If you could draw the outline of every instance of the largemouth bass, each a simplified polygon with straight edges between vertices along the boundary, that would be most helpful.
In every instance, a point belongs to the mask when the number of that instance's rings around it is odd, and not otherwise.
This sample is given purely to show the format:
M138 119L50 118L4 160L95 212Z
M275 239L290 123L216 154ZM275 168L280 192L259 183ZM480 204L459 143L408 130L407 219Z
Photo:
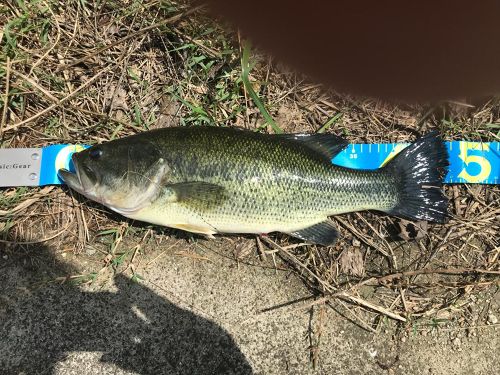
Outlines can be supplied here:
M348 144L345 140L330 134L301 134L269 135L231 128L215 127L173 127L146 132L91 147L72 156L76 174L60 169L60 176L68 186L90 199L96 201L129 218L210 236L216 233L259 233L282 232L311 243L330 245L337 239L337 231L328 216L360 210L375 210L410 219L443 222L447 216L447 198L441 193L442 179L448 168L448 154L441 139L434 133L430 133L406 148L384 167L374 171L350 169L333 165L330 160Z

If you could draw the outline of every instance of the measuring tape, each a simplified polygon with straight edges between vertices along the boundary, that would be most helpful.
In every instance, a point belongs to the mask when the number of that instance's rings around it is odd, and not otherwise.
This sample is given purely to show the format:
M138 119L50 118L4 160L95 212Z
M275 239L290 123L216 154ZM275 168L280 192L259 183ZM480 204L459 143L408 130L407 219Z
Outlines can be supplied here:
M78 145L54 145L40 148L0 149L0 187L59 185L64 183L57 176L57 171L62 168L74 171L71 161L72 154L83 150L90 146ZM496 184L500 183L500 142L494 142L486 143L482 142L453 141L445 143L449 153L450 168L443 182L448 184L465 183ZM408 143L391 144L351 144L332 159L333 164L356 169L377 169L384 165L402 150L410 144Z
M500 142L483 142L451 141L444 142L449 154L450 169L442 182L449 184L468 183L491 184L496 184L500 183ZM411 143L393 143L391 144L351 144L340 153L333 158L332 162L337 165L357 169L377 169L384 165L402 150Z

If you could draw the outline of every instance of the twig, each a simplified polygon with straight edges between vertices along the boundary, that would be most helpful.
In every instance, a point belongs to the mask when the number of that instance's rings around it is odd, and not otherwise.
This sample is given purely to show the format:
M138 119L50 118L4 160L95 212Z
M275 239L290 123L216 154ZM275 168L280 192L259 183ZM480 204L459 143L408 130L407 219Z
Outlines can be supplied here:
M148 267L148 266L156 261L165 254L171 249L175 247L179 244L180 240L179 240L175 242L175 243L164 250L154 258L147 263L146 264L144 267Z
M0 217L12 216L13 215L29 207L40 200L41 199L37 197L35 198L30 198L23 201L14 208L10 210L0 210Z
M200 10L206 6L204 5L199 5L187 11L151 25L150 25L130 34L129 34L122 38L105 46L98 48L92 52L87 55L68 64L59 67L55 70L55 74L56 73L66 69L79 64L117 45L125 42L136 37L136 36L164 25L171 24L175 23L183 18Z
M382 240L388 249L391 256L390 257L392 260L392 265L395 270L399 269L398 268L396 257L392 248L386 239L363 217L360 213L356 212L357 217L363 221L378 237Z
M337 299L338 304L344 308L352 317L352 321L353 323L358 325L362 328L373 333L377 333L377 331L372 327L353 311L353 309L349 308L343 300L339 299L338 301ZM335 308L330 301L326 301L327 305L340 315L345 318L351 321L351 319L338 311Z
M321 341L323 330L323 326L325 318L326 312L324 305L319 305L319 315L315 330L314 328L310 333L310 355L313 369L316 369L318 364L320 348ZM316 336L316 340L313 339L314 335ZM311 313L311 321L313 316Z
M345 292L340 292L335 295L339 298L344 298L350 301L350 302L354 302L362 306L374 311L378 312L391 318L399 321L406 322L406 318L403 317L381 306L376 305L369 302L358 297L353 296Z
M406 322L405 318L399 315L394 313L383 307L373 304L358 297L351 295L345 291L341 291L339 292L333 293L329 296L330 298L335 297L342 299L346 299L351 302L353 302L366 308L376 311L385 315L393 319L401 321ZM273 241L267 237L263 236L262 235L261 239L272 247L277 249L284 254L285 254L288 259L299 265L315 279L328 291L333 292L337 289L318 276L292 254L288 251L284 249Z
M49 100L55 104L59 104L59 99L51 94L48 90L43 87L26 75L12 68L12 72L16 75L21 77L22 78L32 86L45 95Z
M202 49L210 55L215 58L221 59L222 58L222 54L212 48L207 46L191 37L183 32L177 28L173 28L174 31L178 34L185 38L189 41Z
M435 249L431 254L427 260L426 260L424 266L423 264L424 269L430 262L434 257L441 249L441 248L445 246L448 239L448 238L453 230L453 227L450 227L444 237L440 242L435 248ZM416 276L420 275L418 274L414 275ZM413 281L415 281L416 277L415 278Z
M37 113L29 118L9 126L4 129L5 133L7 131L14 130L25 124L35 120L45 114L50 112L59 106L70 100L76 96L77 94L96 80L102 75L107 72L111 69L111 67L107 67L95 75L76 89L76 90L62 99L57 103L53 104L41 111Z
M328 300L338 296L341 294L351 290L355 290L364 285L370 285L385 284L394 280L395 279L399 279L405 277L414 276L418 274L444 274L453 275L476 274L481 274L500 275L500 271L489 270L485 269L448 268L450 269L424 269L413 271L401 272L380 277L371 277L352 286L346 291L336 293L322 297L297 308L299 310L307 309L315 305L321 304ZM489 285L490 283L484 284Z
M261 239L273 248L277 250L286 255L286 258L299 265L323 286L327 290L331 292L335 292L337 288L335 288L324 280L319 277L313 272L294 255L282 247L277 244L266 236L261 236Z
M7 56L6 63L6 67L5 88L4 101L1 120L0 125L0 141L3 140L3 129L6 122L8 104L9 100L10 80L10 74L11 66L10 57Z
M1 240L0 238L0 243L4 243L16 245L27 245L36 244L44 242L46 242L55 238L64 233L69 227L71 223L69 223L65 228L55 234L40 240L30 241L17 241Z
M392 257L386 251L382 249L370 240L369 240L353 227L345 221L338 217L334 218L338 221L355 235L362 241L369 246L372 247L388 258Z
M266 259L266 254L263 248L262 243L259 237L260 236L256 236L256 240L259 257L261 261L265 261Z
M17 206L9 210L0 210L0 217L5 217L15 215L31 206L33 204L39 201L41 197L44 197L54 189L54 187L52 186L47 186L39 191L38 194L35 195L18 204Z
M33 71L50 53L57 45L59 42L61 34L61 30L60 25L54 13L47 2L43 1L44 4L51 14L57 30L56 39L54 42L43 54L31 67L28 75L31 75Z
M481 274L500 275L500 271L482 269L466 268L446 268L442 269L421 269L419 270L402 272L384 276L376 279L380 284L405 277L414 276L424 274L446 274L453 275L476 274Z

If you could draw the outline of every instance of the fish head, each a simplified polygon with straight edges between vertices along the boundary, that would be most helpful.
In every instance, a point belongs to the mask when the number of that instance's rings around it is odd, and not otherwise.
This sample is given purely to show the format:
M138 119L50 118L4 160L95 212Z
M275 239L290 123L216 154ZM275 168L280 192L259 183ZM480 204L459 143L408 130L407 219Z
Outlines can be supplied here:
M75 174L63 168L58 171L59 175L69 187L88 198L104 205L126 216L130 216L152 202L160 193L167 166L154 144L150 142L143 142L136 140L132 143L124 139L93 146L87 149L72 155L72 160L75 170Z

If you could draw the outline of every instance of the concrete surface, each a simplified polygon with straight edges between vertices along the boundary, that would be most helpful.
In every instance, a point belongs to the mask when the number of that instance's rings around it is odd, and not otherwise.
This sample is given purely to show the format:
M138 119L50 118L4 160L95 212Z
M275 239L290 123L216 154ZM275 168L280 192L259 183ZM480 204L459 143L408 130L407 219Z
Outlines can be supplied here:
M80 257L63 262L53 249L42 247L0 251L0 374L369 374L499 374L499 336L495 328L488 329L483 335L461 340L460 345L451 344L448 334L433 336L410 335L403 343L391 330L377 335L364 331L330 309L326 309L318 366L313 371L309 357L309 327L311 323L311 311L298 309L296 304L261 313L265 309L305 297L309 294L297 277L290 273L240 264L213 252L197 251L205 260L175 255L175 250L185 250L187 244L181 241L177 248L171 249L162 254L160 248L150 255L151 260L163 254L150 264L141 268L142 282L136 283L121 275L85 286L75 286L70 283L61 284L54 281L57 276L77 273L75 263L89 270L97 270L98 260L93 263ZM212 248L225 241L211 243Z

